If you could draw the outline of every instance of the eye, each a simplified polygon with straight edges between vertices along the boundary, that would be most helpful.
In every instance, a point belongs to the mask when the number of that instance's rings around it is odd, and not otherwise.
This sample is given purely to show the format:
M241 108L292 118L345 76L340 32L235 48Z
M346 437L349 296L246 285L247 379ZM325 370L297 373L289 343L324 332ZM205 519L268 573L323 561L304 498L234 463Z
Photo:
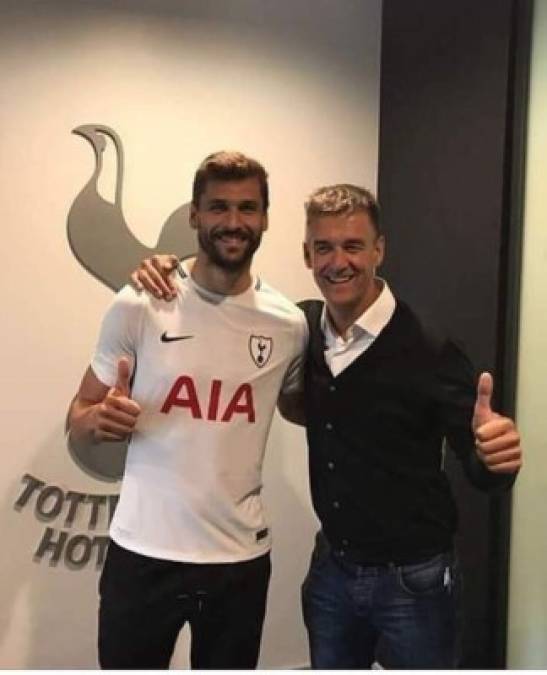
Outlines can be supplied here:
M258 206L256 203L252 202L243 202L245 203L241 204L239 208L241 212L248 213L256 213L258 210Z
M226 209L226 205L221 203L216 202L218 203L213 203L209 205L208 210L209 212L216 213L221 213L225 211Z
M356 254L364 250L364 248L365 248L363 244L358 242L352 242L347 244L344 248L348 253Z
M331 249L331 248L328 244L322 243L316 243L314 246L314 250L316 254L321 255L326 255Z

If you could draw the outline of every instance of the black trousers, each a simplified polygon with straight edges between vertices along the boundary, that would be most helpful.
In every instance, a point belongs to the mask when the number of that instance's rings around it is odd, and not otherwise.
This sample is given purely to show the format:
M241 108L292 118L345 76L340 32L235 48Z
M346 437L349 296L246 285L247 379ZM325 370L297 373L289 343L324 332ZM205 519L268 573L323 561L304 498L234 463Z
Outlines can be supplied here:
M102 669L168 669L180 628L188 621L191 629L191 667L199 669L253 669L257 665L271 567L269 554L249 561L235 563L199 564L166 561L133 553L111 542L100 581L99 640L99 661Z

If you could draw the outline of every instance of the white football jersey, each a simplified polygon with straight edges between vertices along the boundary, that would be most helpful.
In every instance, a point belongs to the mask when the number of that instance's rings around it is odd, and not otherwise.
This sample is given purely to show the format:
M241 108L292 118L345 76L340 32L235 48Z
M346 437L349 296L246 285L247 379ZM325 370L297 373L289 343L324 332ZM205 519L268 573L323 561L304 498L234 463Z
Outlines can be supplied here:
M94 373L107 387L115 384L119 357L129 356L133 365L131 397L143 408L130 442L120 498L111 526L110 535L122 547L149 556L171 560L204 563L245 561L263 554L271 547L270 530L265 520L261 498L261 472L266 441L279 392L301 386L303 358L308 334L304 314L292 303L257 278L244 294L223 296L197 286L184 263L179 266L177 299L167 303L126 286L119 292L105 316L92 366Z

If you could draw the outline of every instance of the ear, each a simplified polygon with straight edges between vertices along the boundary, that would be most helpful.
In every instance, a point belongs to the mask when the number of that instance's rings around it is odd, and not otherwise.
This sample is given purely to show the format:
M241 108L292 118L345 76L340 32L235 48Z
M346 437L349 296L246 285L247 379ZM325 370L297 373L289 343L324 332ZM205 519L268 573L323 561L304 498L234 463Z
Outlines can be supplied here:
M262 228L263 232L267 230L269 225L268 216L266 212L263 217L263 226Z
M374 245L375 249L375 257L376 255L375 267L380 267L384 259L385 247L385 236L381 235L377 237Z
M197 229L197 211L196 207L192 204L191 205L189 220L190 227L193 229Z
M303 253L304 259L306 266L310 269L312 268L312 264L310 252L307 242L303 242Z

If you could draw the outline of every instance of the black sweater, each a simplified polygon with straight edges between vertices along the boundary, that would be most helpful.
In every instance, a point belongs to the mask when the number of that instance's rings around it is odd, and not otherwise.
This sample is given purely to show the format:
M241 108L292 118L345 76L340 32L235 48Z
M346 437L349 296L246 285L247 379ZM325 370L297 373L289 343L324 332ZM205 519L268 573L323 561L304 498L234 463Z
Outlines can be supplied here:
M489 473L476 456L471 425L475 395L475 374L468 359L455 343L438 335L424 325L407 305L398 301L392 318L370 347L336 377L332 376L324 358L324 337L319 325L323 302L307 301L299 304L306 313L310 329L310 343L306 364L305 402L311 487L313 504L330 545L346 559L364 563L413 562L449 549L457 526L457 513L447 478L442 468L443 442L445 438L460 459L470 480L481 489L509 486L513 478Z

